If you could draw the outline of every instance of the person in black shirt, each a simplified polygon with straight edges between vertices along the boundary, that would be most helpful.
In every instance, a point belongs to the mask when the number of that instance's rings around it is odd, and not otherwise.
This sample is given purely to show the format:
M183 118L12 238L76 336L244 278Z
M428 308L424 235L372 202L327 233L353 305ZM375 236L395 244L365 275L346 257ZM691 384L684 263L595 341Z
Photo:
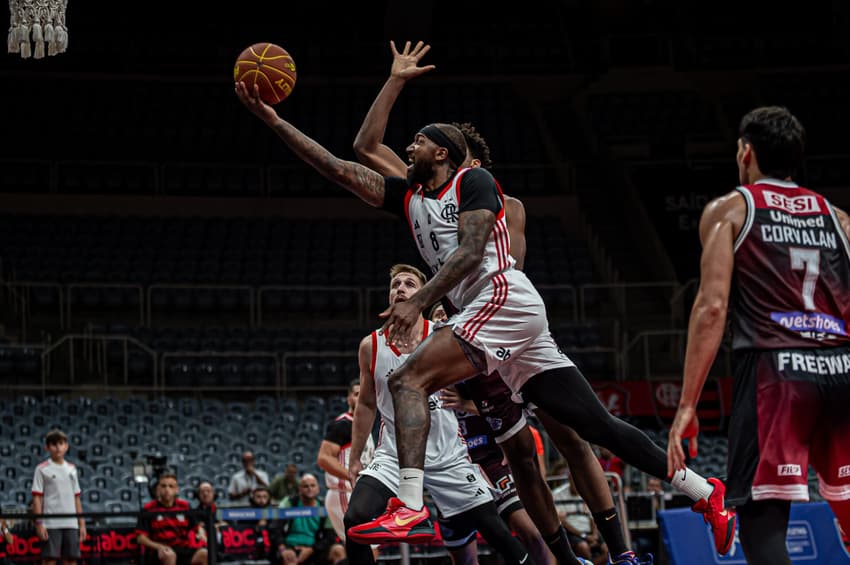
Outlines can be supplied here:
M137 525L137 538L139 545L145 547L145 562L149 564L176 565L207 565L207 549L194 549L190 539L190 533L198 530L200 524L189 511L189 503L185 500L177 498L178 487L176 475L168 471L161 474L156 486L157 499L145 504ZM203 534L198 536L205 541Z

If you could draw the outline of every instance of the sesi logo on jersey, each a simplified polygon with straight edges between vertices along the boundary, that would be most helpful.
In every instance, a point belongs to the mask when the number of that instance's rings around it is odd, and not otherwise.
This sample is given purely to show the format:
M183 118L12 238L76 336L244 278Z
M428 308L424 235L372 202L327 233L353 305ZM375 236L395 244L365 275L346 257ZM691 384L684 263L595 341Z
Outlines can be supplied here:
M820 213L821 211L819 204L816 197L812 195L805 195L790 197L780 193L764 190L763 193L765 203L768 207L781 209L792 214L801 214Z

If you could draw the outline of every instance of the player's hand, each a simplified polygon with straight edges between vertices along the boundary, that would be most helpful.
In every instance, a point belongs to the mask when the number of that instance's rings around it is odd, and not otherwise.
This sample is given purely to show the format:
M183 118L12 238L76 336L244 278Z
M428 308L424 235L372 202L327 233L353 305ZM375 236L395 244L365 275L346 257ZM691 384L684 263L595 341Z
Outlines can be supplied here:
M402 79L406 81L421 75L434 69L436 65L417 66L422 57L430 50L430 46L419 41L411 51L411 41L406 41L404 48L400 53L397 49L394 42L390 40L390 45L393 56L393 62L391 68L390 76Z
M359 475L363 469L363 465L359 457L355 459L350 456L349 461L348 473L352 488L355 484L359 477Z
M85 542L88 536L87 531L87 529L85 523L83 523L79 525L79 541L81 542Z
M440 390L440 397L442 405L442 408L445 408L468 413L477 413L474 403L460 396L455 386L450 386Z
M265 122L270 123L278 118L276 111L261 99L259 93L259 86L255 84L252 89L242 81L235 82L235 91L240 101L254 114Z
M414 343L412 334L421 313L421 309L415 301L410 300L395 303L378 316L387 319L381 328L388 344L405 347Z
M43 524L37 524L36 527L36 531L38 538L42 540L43 541L47 541L48 539L48 534L46 528Z
M668 470L668 478L672 476L674 472L685 468L685 457L682 442L684 438L688 440L689 457L697 457L697 436L699 432L699 424L695 407L687 407L679 406L669 432L667 452Z

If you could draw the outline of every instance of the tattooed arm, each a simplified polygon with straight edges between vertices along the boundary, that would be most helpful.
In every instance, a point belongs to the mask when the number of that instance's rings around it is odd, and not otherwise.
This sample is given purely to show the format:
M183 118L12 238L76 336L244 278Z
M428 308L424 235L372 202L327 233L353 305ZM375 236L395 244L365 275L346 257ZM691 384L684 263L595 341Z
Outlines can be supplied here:
M347 189L371 206L380 207L384 201L384 178L379 174L357 163L340 159L336 157L315 141L281 118L272 107L264 103L259 96L259 88L255 85L252 93L242 81L235 84L236 93L242 103L273 130L295 154L329 180Z
M432 304L444 296L480 265L483 258L486 244L495 224L495 215L492 211L484 209L478 209L460 213L458 221L458 248L450 255L434 277L411 298L423 309Z
M483 259L486 243L494 227L496 214L486 209L475 209L459 213L458 223L458 248L448 257L435 276L408 300L392 305L379 316L386 319L382 328L387 342L404 345L411 342L411 335L423 310L444 296L468 275L478 267Z

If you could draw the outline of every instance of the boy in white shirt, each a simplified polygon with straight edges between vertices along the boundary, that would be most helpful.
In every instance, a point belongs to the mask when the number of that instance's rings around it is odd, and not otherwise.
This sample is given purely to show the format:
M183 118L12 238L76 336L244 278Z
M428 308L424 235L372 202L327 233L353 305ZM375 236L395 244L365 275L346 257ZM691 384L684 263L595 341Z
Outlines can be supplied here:
M66 434L59 430L52 430L47 435L44 442L51 457L38 465L34 474L32 489L34 514L82 514L82 509L78 476L76 467L63 459L69 447ZM75 565L80 557L80 543L86 539L86 527L84 518L80 516L76 518L41 518L36 520L36 533L42 541L42 565L53 565L61 558L63 565Z

